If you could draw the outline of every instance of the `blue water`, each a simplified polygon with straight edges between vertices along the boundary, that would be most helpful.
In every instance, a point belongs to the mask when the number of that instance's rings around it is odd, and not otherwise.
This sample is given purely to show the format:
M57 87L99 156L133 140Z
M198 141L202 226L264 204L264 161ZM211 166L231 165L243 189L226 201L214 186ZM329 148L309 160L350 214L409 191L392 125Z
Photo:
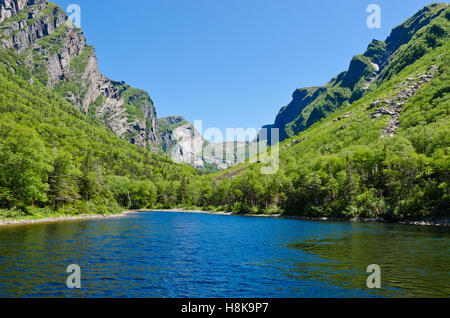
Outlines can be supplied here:
M381 224L354 224L342 222L319 222L284 219L178 213L151 212L128 215L124 218L4 227L0 228L0 297L314 297L450 297L450 248L450 231L446 228L434 228ZM66 287L66 267L72 263L81 266L81 290L71 290ZM366 285L368 264L379 264L382 270L382 289L369 290Z

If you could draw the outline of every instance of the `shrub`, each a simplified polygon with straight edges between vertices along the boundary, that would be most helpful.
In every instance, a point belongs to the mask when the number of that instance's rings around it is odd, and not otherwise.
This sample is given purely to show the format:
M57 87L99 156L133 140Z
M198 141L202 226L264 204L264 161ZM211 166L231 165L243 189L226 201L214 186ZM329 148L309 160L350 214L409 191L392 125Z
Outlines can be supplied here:
M16 208L12 208L14 209L0 209L0 218L16 218L23 217L27 214L24 211Z

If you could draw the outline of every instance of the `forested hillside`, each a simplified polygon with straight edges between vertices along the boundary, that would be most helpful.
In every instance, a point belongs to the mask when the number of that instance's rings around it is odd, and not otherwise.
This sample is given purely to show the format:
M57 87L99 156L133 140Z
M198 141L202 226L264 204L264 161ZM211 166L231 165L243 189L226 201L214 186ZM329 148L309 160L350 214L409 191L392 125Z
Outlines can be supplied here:
M24 60L27 67L32 73L35 80L53 90L66 99L81 112L97 118L102 124L119 137L139 146L157 152L160 141L157 124L156 111L149 94L145 91L133 88L121 81L114 81L101 74L98 65L94 47L87 44L83 31L75 26L69 19L66 13L57 5L45 0L18 0L1 2L0 7L2 14L0 28L0 49L7 50L12 50Z
M304 131L281 144L279 172L272 176L260 175L261 164L254 165L242 164L211 178L212 185L206 185L203 204L208 205L231 207L234 211L253 212L261 211L310 216L359 217L382 217L393 220L449 217L450 207L450 162L449 158L450 144L450 8L445 4L435 4L427 7L393 31L388 43L396 43L395 47L389 48L390 57L361 99L342 105ZM317 88L307 90L299 99L314 95Z
M235 167L213 175L201 176L190 166L173 163L171 159L153 153L149 147L138 147L121 138L98 115L104 104L103 97L90 104L87 112L80 111L80 96L68 94L65 85L72 87L73 81L69 80L50 86L43 73L30 64L29 54L40 57L27 48L20 54L13 48L0 49L0 217L40 217L54 214L113 213L129 208L199 207L208 210L224 210L239 213L278 213L307 216L364 217L381 217L392 220L440 218L449 216L450 198L450 94L450 8L444 3L429 6L395 29L387 42L374 41L363 57L355 58L365 62L368 77L355 77L351 70L337 78L327 94L345 92L346 100L339 105L322 102L311 108L311 113L326 110L305 128L286 134L289 139L280 144L280 167L275 175L262 175L259 169L265 164L244 162ZM120 91L121 97L131 103L147 101L149 95L133 89L122 82L110 82ZM297 99L305 103L321 88L312 88L298 93ZM83 76L77 70L78 61L84 58L81 52L72 62L71 76ZM386 56L375 73L367 59L373 63L381 58L378 54L380 47ZM353 93L343 88L351 78L356 89ZM69 30L62 27L56 35L64 38ZM294 115L300 111L292 104L288 109ZM14 15L1 23L14 23ZM51 43L44 51L51 54ZM132 114L136 107L127 109ZM128 134L129 139L137 136Z
M392 33L385 41L373 40L368 46L366 51L362 54L354 56L349 65L348 69L330 80L324 87L298 88L293 94L292 102L280 110L273 125L267 125L266 128L279 128L281 141L295 136L342 107L346 107L370 92L377 87L385 80L426 53L426 50L418 46L403 56L402 46L408 43L416 33L446 10L447 4L435 4L426 7L405 22L393 29ZM429 46L435 46L436 37L442 36L439 29L431 29L425 40Z
M177 202L181 183L192 178L195 174L194 168L173 163L170 159L130 144L108 131L95 119L83 114L58 94L50 90L37 81L30 85L32 74L26 67L25 61L11 51L0 51L0 207L11 211L2 210L3 215L50 214L58 210L64 213L74 214L83 213L113 213L121 210L119 204L123 207L155 207L157 202L163 206L171 206Z

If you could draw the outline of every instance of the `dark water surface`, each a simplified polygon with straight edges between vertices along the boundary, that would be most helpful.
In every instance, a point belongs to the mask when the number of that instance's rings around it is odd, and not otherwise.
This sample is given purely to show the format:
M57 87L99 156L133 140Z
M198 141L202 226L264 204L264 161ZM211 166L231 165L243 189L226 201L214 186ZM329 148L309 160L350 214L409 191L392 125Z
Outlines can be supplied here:
M450 232L449 228L420 227L385 224L359 224L196 214L155 212L132 214L125 218L5 227L0 227L0 297L361 297L450 297ZM66 267L71 264L79 264L81 268L82 289L72 291L66 287ZM366 286L368 264L380 264L382 273L382 289L370 290Z

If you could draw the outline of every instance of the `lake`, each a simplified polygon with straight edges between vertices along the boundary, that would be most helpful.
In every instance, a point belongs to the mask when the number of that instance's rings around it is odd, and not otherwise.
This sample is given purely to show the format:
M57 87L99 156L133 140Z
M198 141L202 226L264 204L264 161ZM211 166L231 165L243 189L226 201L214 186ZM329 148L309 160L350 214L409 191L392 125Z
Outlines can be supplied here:
M409 225L302 221L302 220L182 213L149 212L130 214L123 218L0 227L0 297L243 297L428 297L450 297L450 232L449 228L407 226ZM81 289L69 289L66 285L67 275L66 268L71 264L78 264L81 269ZM365 283L369 275L366 271L369 264L378 264L381 268L381 289L369 289Z

